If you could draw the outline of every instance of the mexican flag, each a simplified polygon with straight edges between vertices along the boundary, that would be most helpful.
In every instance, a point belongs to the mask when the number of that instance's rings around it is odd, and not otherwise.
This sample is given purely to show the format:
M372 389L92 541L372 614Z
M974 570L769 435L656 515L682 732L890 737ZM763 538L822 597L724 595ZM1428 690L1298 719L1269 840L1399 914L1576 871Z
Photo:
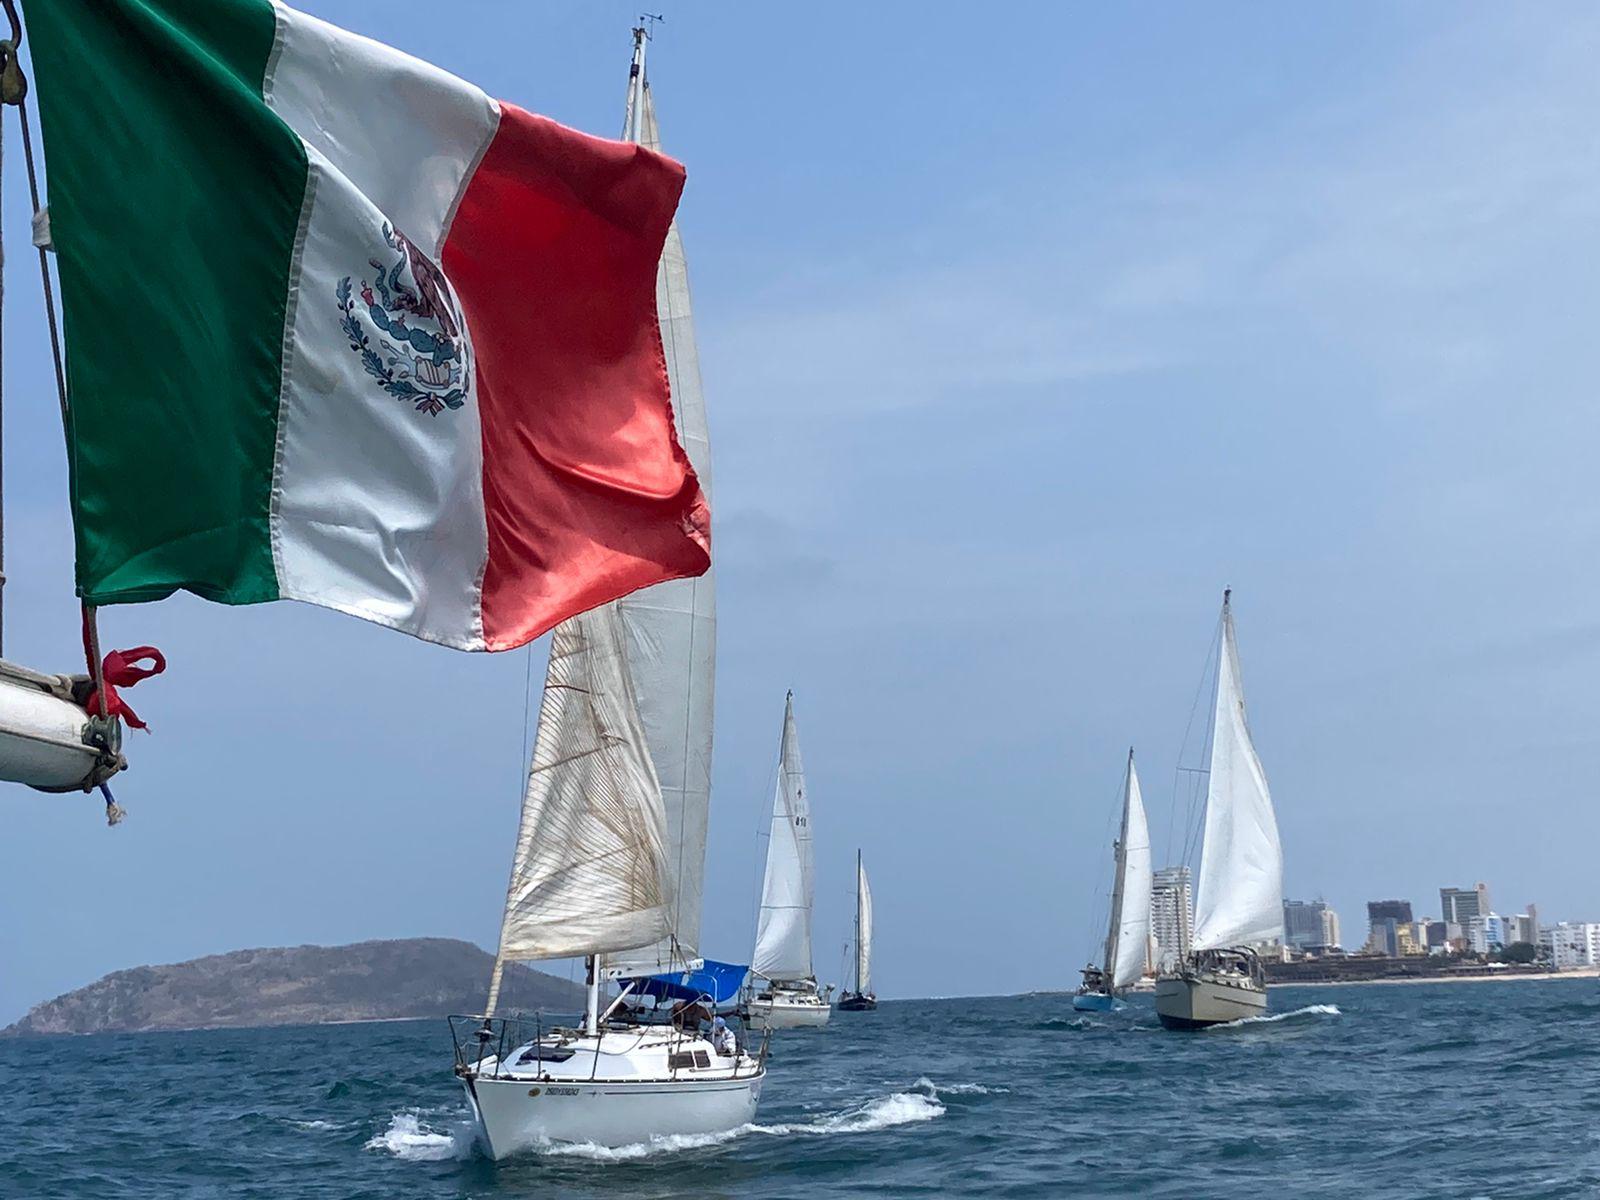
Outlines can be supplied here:
M709 512L676 437L655 304L656 266L684 178L681 166L641 147L585 136L490 96L442 70L269 0L29 0L24 15L44 133L51 235L59 259L71 408L69 439L79 594L91 605L150 600L184 589L223 603L302 599L465 650L513 648L572 615L662 579L701 574L709 564Z

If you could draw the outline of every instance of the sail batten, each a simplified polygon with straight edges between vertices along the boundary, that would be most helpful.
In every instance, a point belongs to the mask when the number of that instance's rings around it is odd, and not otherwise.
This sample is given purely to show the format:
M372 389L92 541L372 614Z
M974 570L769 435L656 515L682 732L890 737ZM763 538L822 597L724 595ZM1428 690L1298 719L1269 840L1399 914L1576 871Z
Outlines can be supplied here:
M1192 945L1195 950L1229 948L1282 939L1282 852L1271 794L1249 731L1231 606L1225 597L1221 648L1218 662L1207 802Z
M800 980L812 977L811 915L814 883L813 854L809 804L791 694L786 702L756 943L751 964L752 973L770 980Z
M675 580L638 591L619 602L641 717L660 784L667 817L671 933L657 944L608 958L608 974L628 976L682 971L698 967L712 762L716 628L714 568L695 578ZM677 434L710 502L712 463L685 256L676 220L669 227L657 274L657 308ZM645 38L638 34L623 134L628 140L659 150L660 136L652 94L644 67Z
M1152 880L1148 825L1136 771L1130 751L1118 848L1111 923L1108 933L1105 973L1113 989L1126 988L1138 981L1144 973L1150 929L1151 893Z

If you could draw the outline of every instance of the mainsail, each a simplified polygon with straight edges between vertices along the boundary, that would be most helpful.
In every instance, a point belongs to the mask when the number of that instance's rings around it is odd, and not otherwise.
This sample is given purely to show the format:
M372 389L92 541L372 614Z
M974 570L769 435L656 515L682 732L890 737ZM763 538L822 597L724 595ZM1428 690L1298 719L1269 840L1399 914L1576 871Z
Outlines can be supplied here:
M873 920L871 891L860 853L858 852L856 966L856 990L860 995L871 991L871 956Z
M633 593L619 603L627 635L627 652L639 696L639 709L666 808L668 870L671 896L670 934L657 944L607 960L608 974L626 976L686 970L698 966L712 755L716 625L713 573L709 570L697 578L670 581ZM678 435L710 503L712 465L683 243L675 220L668 231L657 277L657 305ZM656 150L660 143L652 95L644 68L645 34L636 29L624 138Z
M1113 892L1112 913L1106 952L1105 972L1113 990L1129 987L1143 976L1147 962L1151 907L1151 860L1147 821L1132 752L1130 748L1125 785L1124 805L1117 854L1116 878Z
M656 941L668 927L665 813L639 717L625 653L622 623L615 605L607 605L562 623L554 632L487 1012L494 1013L503 962L595 954L635 948Z
M1237 947L1282 938L1282 852L1269 788L1249 732L1229 592L1224 596L1208 792L1192 947L1197 950Z
M800 980L812 977L811 915L813 899L813 854L808 799L790 692L786 704L756 944L751 965L752 973L770 980Z

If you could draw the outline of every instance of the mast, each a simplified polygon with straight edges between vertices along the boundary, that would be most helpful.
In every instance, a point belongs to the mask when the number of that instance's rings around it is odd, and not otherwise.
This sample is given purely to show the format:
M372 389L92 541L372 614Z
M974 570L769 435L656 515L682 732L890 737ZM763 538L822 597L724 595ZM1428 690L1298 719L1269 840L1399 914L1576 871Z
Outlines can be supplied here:
M670 934L653 945L605 957L605 974L618 978L698 968L712 767L716 632L714 566L700 577L664 582L617 601L627 633L627 652L638 695L638 705L666 809ZM656 305L679 442L695 470L708 503L713 502L711 454L683 242L675 219L668 229L657 274ZM623 137L654 151L661 143L645 58L653 17L646 13L634 28Z
M634 45L629 78L629 86L622 140L638 144L643 142L643 122L645 82L645 56L649 34L647 26L642 23L646 18L641 17L641 24L632 29Z
M596 1036L599 1031L599 992L600 964L598 955L589 955L585 957L587 991L585 1021L585 1032L590 1036Z
M1125 773L1123 802L1119 836L1114 845L1114 883L1109 926L1105 946L1104 975L1108 992L1114 990L1111 983L1115 971L1124 903L1130 798L1130 783L1133 766L1133 749L1130 745Z
M862 855L858 847L857 882L857 889L855 919L855 990L859 995L862 991L861 984L862 949L861 930L862 904L861 886L862 870Z

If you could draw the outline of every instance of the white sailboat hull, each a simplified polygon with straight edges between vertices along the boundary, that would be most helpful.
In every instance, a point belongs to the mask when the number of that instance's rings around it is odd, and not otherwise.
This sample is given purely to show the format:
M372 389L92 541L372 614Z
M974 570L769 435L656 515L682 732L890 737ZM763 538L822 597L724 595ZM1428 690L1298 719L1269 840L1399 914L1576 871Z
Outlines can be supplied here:
M1265 990L1247 978L1206 972L1191 975L1167 976L1158 979L1155 986L1155 1007L1162 1024L1172 1029L1197 1029L1260 1015L1266 1011L1267 997Z
M645 1144L664 1137L730 1132L751 1121L757 1109L764 1073L737 1079L675 1081L553 1082L478 1078L464 1081L483 1148L495 1161L552 1144L592 1144L605 1147Z
M747 1007L746 1022L752 1028L768 1030L821 1027L828 1023L831 1009L828 1003L819 995L779 995L753 998Z
M763 1061L746 1054L719 1056L708 1041L658 1026L610 1028L598 1038L561 1030L516 1048L501 1061L489 1056L458 1071L472 1109L481 1146L495 1160L555 1144L589 1144L606 1147L638 1145L673 1136L725 1133L748 1123L755 1114L765 1073Z

